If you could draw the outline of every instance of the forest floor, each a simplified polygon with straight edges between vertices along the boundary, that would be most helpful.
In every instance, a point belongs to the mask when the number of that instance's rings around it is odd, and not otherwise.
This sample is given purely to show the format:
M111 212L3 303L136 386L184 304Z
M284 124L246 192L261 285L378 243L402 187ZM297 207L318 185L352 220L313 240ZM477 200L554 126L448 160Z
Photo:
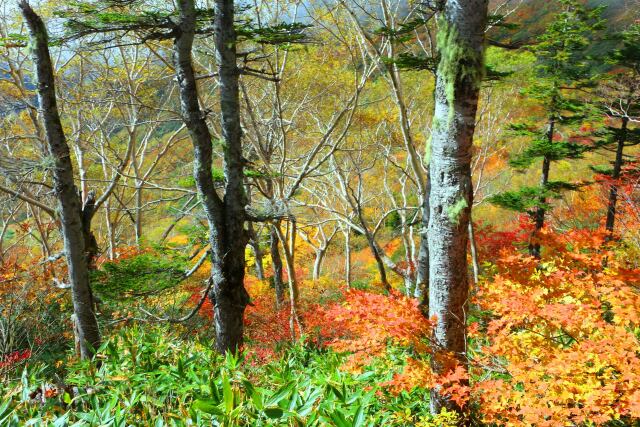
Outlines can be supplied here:
M631 268L624 243L606 243L603 234L592 230L568 230L562 233L546 232L542 240L545 250L541 261L525 255L527 226L515 226L508 233L480 227L477 233L483 276L472 288L468 317L468 366L454 366L443 376L431 372L430 320L422 314L415 299L404 297L399 279L389 294L375 279L375 263L365 247L355 253L352 260L357 276L349 288L339 279L341 254L330 255L325 274L315 282L304 267L296 271L302 293L297 307L300 323L292 332L290 305L276 308L271 280L248 275L245 284L253 300L246 312L246 344L241 355L222 357L213 350L212 306L207 302L192 320L171 326L143 313L177 315L186 311L198 301L208 270L207 264L177 288L169 286L191 261L161 249L123 251L116 261L103 264L93 283L101 302L100 318L106 339L93 362L77 361L69 344L70 334L63 324L50 328L69 303L63 291L46 295L49 311L36 319L41 332L28 350L18 351L1 361L0 425L154 425L240 425L429 426L457 425L456 414L445 411L434 417L429 414L430 389L437 386L454 401L469 410L471 425L566 425L637 425L640 414L640 270ZM32 271L26 266L14 265L13 270L5 269L3 277L25 278ZM23 295L23 301L44 296L36 284ZM301 249L298 265L312 265L311 253Z

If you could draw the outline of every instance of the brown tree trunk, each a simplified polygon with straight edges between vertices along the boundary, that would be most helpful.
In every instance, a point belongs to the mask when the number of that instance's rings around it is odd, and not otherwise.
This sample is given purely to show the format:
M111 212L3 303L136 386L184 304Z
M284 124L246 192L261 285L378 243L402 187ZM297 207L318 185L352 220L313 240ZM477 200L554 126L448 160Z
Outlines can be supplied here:
M196 82L191 56L195 33L196 15L194 0L179 0L180 13L179 31L174 41L175 67L179 87L182 113L194 147L194 173L196 184L208 221L211 250L213 287L210 297L215 309L216 348L220 353L235 352L241 347L243 340L243 315L250 298L244 287L245 261L245 250L248 240L247 232L244 228L246 199L243 183L243 166L239 112L238 69L236 62L236 36L234 24L234 8L232 0L217 0L215 4L215 41L220 82L220 105L222 116L222 132L225 145L224 158L225 192L223 200L217 195L212 174L212 138L206 122L205 114L200 107Z
M216 0L214 25L216 53L218 68L222 135L225 143L224 158L225 189L224 202L224 251L222 268L224 279L217 282L214 287L216 302L217 347L219 351L235 350L242 343L244 310L249 302L249 297L244 287L245 263L245 249L248 239L244 225L247 200L244 190L244 160L242 153L240 118L239 76L240 72L237 65L236 50L235 11L233 0Z
M545 207L539 206L535 212L534 221L535 226L533 235L532 236L532 241L529 245L529 254L536 258L540 258L541 254L541 244L537 241L539 232L544 226L546 211ZM540 186L543 190L547 186L549 179L551 161L549 157L545 156L543 159ZM555 130L555 120L552 116L549 121L549 128L547 134L547 141L552 144ZM546 197L540 198L540 203L542 204L546 203Z
M611 186L608 203L606 222L606 229L609 233L611 237L614 230L618 192L618 186L616 181L619 179L623 164L623 158L628 122L629 121L628 117L623 117L620 131L618 137L616 155L612 176L613 182Z
M54 190L57 200L71 287L75 321L76 338L82 358L90 358L100 344L100 335L93 305L89 280L89 258L86 250L93 251L91 241L85 243L84 225L80 197L74 182L73 167L70 156L70 152L61 123L56 102L54 73L48 48L48 37L45 25L39 16L32 10L27 1L23 0L19 4L32 38L32 52L36 70L38 101L44 125L48 149L54 159Z
M278 233L275 227L279 227L278 223L270 225L270 254L272 259L273 277L273 281L276 297L276 307L280 308L284 301L283 267L282 259L280 254Z
M263 254L262 248L260 246L260 240L258 235L253 226L253 222L248 222L248 232L250 240L249 243L254 252L255 262L255 267L256 277L260 280L264 280Z

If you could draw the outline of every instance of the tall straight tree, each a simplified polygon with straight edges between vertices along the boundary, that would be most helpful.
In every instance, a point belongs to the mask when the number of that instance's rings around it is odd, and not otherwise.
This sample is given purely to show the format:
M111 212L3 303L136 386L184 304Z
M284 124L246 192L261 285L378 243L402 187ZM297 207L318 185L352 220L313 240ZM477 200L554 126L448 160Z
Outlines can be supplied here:
M240 74L237 62L234 0L216 0L214 29L219 75L220 104L222 119L222 133L224 141L224 172L226 184L224 199L223 223L218 231L223 237L221 241L222 251L218 254L223 276L222 280L215 278L214 290L215 300L217 341L218 351L224 351L237 348L241 343L243 327L243 314L249 298L244 286L245 264L245 248L249 238L244 228L245 216L245 206L248 201L244 192L244 159L242 153L240 118L239 78Z
M537 238L538 232L544 227L546 214L550 207L549 200L560 198L563 191L578 189L576 184L551 179L551 167L553 163L563 160L581 158L584 152L595 147L589 147L562 139L561 131L584 120L590 106L578 96L587 88L591 86L594 73L593 65L587 53L596 30L602 27L600 16L602 8L590 9L575 0L559 0L561 10L538 39L539 43L530 49L536 55L535 80L523 93L538 101L546 116L546 126L542 129L537 122L519 124L512 127L518 134L530 138L530 144L525 150L510 161L511 165L520 170L525 170L535 162L541 160L540 185L533 187L524 187L519 190L502 193L491 198L492 202L505 208L527 213L532 217L535 226L529 247L530 254L538 259L541 255L541 246Z
M428 233L430 274L429 279L429 316L436 318L433 335L436 354L431 365L436 373L446 373L459 363L465 364L466 335L465 310L469 291L467 264L468 225L472 203L471 166L471 153L480 85L484 72L484 36L487 20L488 0L449 0L441 3L437 15L438 32L437 41L439 60L437 71L435 98L435 111L432 129L430 164L431 189L429 199L430 215ZM435 415L444 407L457 411L465 419L462 409L434 388L431 397L431 410Z
M100 344L100 335L89 282L89 263L83 228L82 207L79 194L74 182L73 166L71 161L69 148L59 115L56 98L54 73L49 51L47 30L41 18L35 13L26 0L22 0L19 5L30 32L31 38L33 60L35 64L37 85L38 104L43 123L48 150L53 159L54 192L58 201L58 210L64 241L64 251L66 256L74 310L76 338L82 358L90 358L95 350Z
M174 41L175 68L179 86L182 113L194 147L194 177L208 221L211 247L213 289L210 296L215 309L216 349L223 353L228 351L235 352L241 346L243 337L243 315L250 298L244 287L245 263L245 250L248 240L248 234L244 227L246 198L244 191L244 184L239 107L239 71L236 61L236 32L234 24L234 0L217 0L215 4L215 43L217 54L224 149L225 192L222 198L217 194L212 173L212 158L213 150L212 137L206 121L206 115L199 105L197 85L191 57L196 28L197 15L194 0L180 0L178 4L180 17L178 34Z
M605 225L606 230L612 234L614 229L618 199L619 181L623 174L623 167L625 163L625 148L635 145L640 144L640 129L636 127L631 127L629 123L640 119L640 23L636 23L620 34L622 41L622 46L611 54L608 61L619 71L610 78L601 82L601 91L606 104L605 113L613 119L619 120L619 124L606 126L603 131L605 138L602 144L604 148L615 152L615 158L611 169L594 168L595 170L612 178L607 206L607 213Z

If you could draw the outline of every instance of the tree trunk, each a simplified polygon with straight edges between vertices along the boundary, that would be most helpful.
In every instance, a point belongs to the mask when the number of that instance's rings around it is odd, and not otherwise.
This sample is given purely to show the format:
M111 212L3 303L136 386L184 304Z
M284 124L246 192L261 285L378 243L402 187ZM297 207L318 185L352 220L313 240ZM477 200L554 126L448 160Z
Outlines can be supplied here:
M244 188L244 175L243 170L245 161L242 155L240 116L239 77L236 54L235 8L233 0L216 0L214 25L216 53L219 77L219 88L222 136L225 143L224 158L225 191L224 200L224 233L224 249L222 263L224 279L217 281L214 286L216 305L217 347L220 352L236 351L242 343L244 311L249 301L249 297L244 287L245 263L245 248L248 240L244 225L247 200Z
M352 278L351 275L351 249L350 245L351 229L348 225L347 227L345 237L345 279L347 287L351 287Z
M97 258L99 250L95 236L92 231L91 226L92 220L96 211L95 206L95 191L90 191L87 195L85 203L81 210L82 220L82 226L86 257L89 270L95 269L95 259Z
M282 260L279 249L279 238L275 227L279 227L279 224L272 224L270 231L270 254L272 259L273 277L273 281L276 297L276 307L280 308L284 301L283 267Z
M437 16L438 28L438 48L440 56L436 82L434 122L431 145L430 177L431 181L429 227L429 316L437 319L432 330L436 354L432 359L432 367L435 373L444 374L459 364L466 366L466 307L468 296L467 249L468 239L468 223L472 204L471 179L471 154L480 83L483 75L484 37L487 15L487 0L448 0ZM461 424L468 424L468 420L463 411L457 404L440 393L436 386L431 393L431 412L436 415L444 406L461 414Z
M206 122L205 114L200 108L196 83L191 57L195 28L196 16L194 0L180 0L178 4L180 9L179 31L174 43L175 69L179 87L182 115L194 146L194 173L196 184L208 221L211 251L213 288L210 297L215 309L216 348L220 353L235 352L241 347L243 338L243 315L250 298L244 287L245 261L245 248L249 238L244 227L246 198L244 193L239 116L238 68L236 62L233 0L217 0L214 27L220 85L220 104L222 116L222 132L225 144L224 158L225 194L222 200L215 190L212 172L212 138Z
M255 265L256 277L260 280L264 280L263 255L262 249L260 247L260 242L259 237L254 228L252 222L248 222L248 232L250 240L250 245L253 250L255 259Z
M386 271L380 248L375 242L375 238L369 229L368 224L364 216L358 200L352 205L355 209L370 249L373 255L377 265L381 281L386 291L390 291L391 287L386 276Z
M290 298L292 305L297 305L299 298L299 290L295 267L295 253L297 230L297 223L294 217L289 219L287 229L288 242L285 240L282 241L285 255L285 264L287 269L289 288Z
M480 269L479 264L477 252L477 248L475 238L475 233L471 215L470 216L468 226L468 230L471 256L472 262L473 274L473 278L474 284L477 284L479 280Z
M324 248L320 248L315 250L315 259L313 267L312 276L312 280L316 280L320 279L322 266L327 250L325 246Z
M540 231L544 226L544 222L546 213L546 209L540 205L535 212L534 221L535 225L534 232L532 236L532 241L529 245L529 254L536 258L540 258L541 254L541 246L537 239ZM549 157L545 156L543 159L540 186L543 190L548 185L551 161ZM547 135L547 141L552 144L555 130L555 119L551 116L549 123L549 129ZM541 197L539 201L542 204L546 203L546 197Z
M378 270L380 276L380 280L384 287L388 291L392 289L389 283L386 275L386 271L384 263L373 238L368 231L365 231L365 235L370 249L374 257Z
M429 172L427 174L425 190L425 194L421 208L422 214L422 219L420 237L420 244L417 263L416 276L416 284L414 293L414 297L419 301L420 306L424 309L428 309L428 293L429 271L429 247L428 236L429 216L430 212L429 203L430 183Z
M137 179L136 178L135 185L135 222L134 226L136 247L141 248L143 213L142 212L143 207L142 190L143 182Z
M71 287L77 335L81 358L90 358L100 343L100 334L93 306L89 280L89 272L84 233L81 202L77 189L74 183L73 169L69 149L61 123L56 102L54 75L48 48L48 38L45 25L39 16L32 10L27 1L23 0L19 5L29 28L32 40L33 58L36 68L38 103L42 115L49 152L53 156L55 164L53 173L54 183L54 191L58 200L58 206Z
M618 191L618 186L616 181L619 179L623 163L623 156L628 123L629 119L627 117L623 117L620 131L618 137L616 155L612 176L613 182L611 186L607 210L606 225L606 231L612 236L614 229Z
M296 338L296 332L295 328L297 324L299 330L302 331L302 325L297 313L297 308L299 297L299 290L295 270L295 248L296 222L292 218L287 226L288 231L287 235L283 234L280 228L276 228L275 230L282 244L285 258L285 265L287 270L289 291L290 313L290 330L293 342ZM289 241L286 240L289 236Z
M111 217L111 208L110 203L107 199L104 204L104 219L106 228L106 232L108 244L108 254L109 260L115 260L115 236L114 223Z

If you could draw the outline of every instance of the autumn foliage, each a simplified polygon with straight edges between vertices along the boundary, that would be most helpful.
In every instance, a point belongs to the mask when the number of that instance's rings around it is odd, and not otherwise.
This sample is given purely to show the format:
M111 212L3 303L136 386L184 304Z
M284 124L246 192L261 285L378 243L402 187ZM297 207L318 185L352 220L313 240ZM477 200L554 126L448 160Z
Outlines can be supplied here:
M543 236L546 256L538 260L515 251L505 252L496 262L496 274L481 283L474 300L482 314L480 322L472 326L474 340L477 344L473 352L472 373L480 377L472 389L485 422L503 425L524 425L551 426L591 422L597 425L626 418L640 418L640 358L638 354L640 329L640 271L625 268L624 261L617 259L610 246L605 245L605 233L591 230L575 230L562 233L545 232Z
M323 307L319 306L307 313L306 322L311 331L315 330L317 341L339 352L349 352L351 355L348 363L351 368L356 368L365 364L373 357L382 355L389 344L415 348L420 351L426 348L424 341L429 332L429 323L420 311L416 300L410 299L394 291L390 296L353 289L345 289L344 294L344 301Z

